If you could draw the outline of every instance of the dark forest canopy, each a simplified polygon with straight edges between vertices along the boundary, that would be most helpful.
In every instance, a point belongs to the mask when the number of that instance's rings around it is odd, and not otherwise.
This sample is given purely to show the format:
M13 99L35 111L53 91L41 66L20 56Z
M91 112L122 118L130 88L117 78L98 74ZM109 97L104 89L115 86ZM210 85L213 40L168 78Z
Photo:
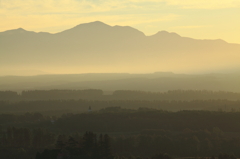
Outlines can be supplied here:
M27 113L20 115L6 113L4 114L0 114L0 124L3 127L13 126L20 127L22 126L31 128L39 126L44 128L67 133L87 131L87 130L97 132L110 132L114 133L121 132L147 132L151 133L151 131L145 131L148 130L153 130L152 133L154 133L154 130L159 130L161 129L173 131L181 131L187 128L194 130L206 129L210 130L215 127L219 128L225 132L236 132L240 133L240 112L231 112L209 111L189 111L185 110L176 112L172 112L166 111L147 108L140 108L136 110L130 109L126 109L118 107L108 107L95 112L77 113L67 113L60 116L45 115L40 113Z
M23 115L0 114L1 134L0 138L2 142L0 144L1 149L0 154L8 156L9 159L19 156L18 158L31 158L34 156L43 158L51 154L58 155L60 151L64 155L68 154L75 155L75 157L84 158L82 155L89 155L89 159L94 158L94 151L101 152L101 144L107 144L106 155L110 157L122 157L130 159L138 157L143 158L154 156L161 152L168 153L175 157L209 157L213 155L217 156L222 153L235 154L238 158L240 155L239 151L240 139L240 116L239 112L222 112L200 111L188 111L170 112L144 108L136 110L124 109L117 107L103 109L97 112L78 114L65 114L60 117L46 116L39 113L27 113ZM234 158L223 158L220 159L236 159ZM86 130L95 132L96 134L89 132ZM109 135L102 135L102 140L100 134L107 134Z
M80 112L78 113L87 112L90 105L93 109L93 111L108 107L120 107L130 109L136 109L143 107L165 110L171 111L188 110L200 110L223 111L240 111L240 93L218 91L196 90L175 90L164 92L150 92L126 90L119 90L115 91L110 95L105 95L102 90L92 89L88 89L86 90L33 90L24 91L20 94L13 91L0 91L0 113L6 113L10 112L14 113L35 112L40 112L46 114L60 115L63 113Z
M233 112L239 112L240 108L240 101L220 100L194 100L190 101L170 100L172 101L166 100L155 100L151 101L145 100L36 100L32 101L24 101L16 102L0 101L0 113L14 113L21 114L27 112L40 112L44 114L52 115L56 115L58 116L64 113L81 113L88 112L89 107L91 107L93 111L97 111L103 108L112 107L119 107L127 109L138 109L142 107L155 109L162 110L174 111L185 110L203 110Z
M67 156L69 155L76 158L99 159L104 158L113 159L173 159L168 154L174 158L185 157L203 157L218 156L218 159L235 159L240 156L239 150L240 140L240 93L218 91L196 90L175 90L164 92L151 92L124 90L119 90L115 91L111 94L107 95L100 89L88 89L84 90L33 90L24 91L19 94L13 91L0 91L0 156L10 159L18 158L27 159L33 158L40 159L55 158L59 155ZM108 147L104 149L109 153L102 154L103 150L100 134L108 134L106 137ZM90 147L86 142L90 142Z

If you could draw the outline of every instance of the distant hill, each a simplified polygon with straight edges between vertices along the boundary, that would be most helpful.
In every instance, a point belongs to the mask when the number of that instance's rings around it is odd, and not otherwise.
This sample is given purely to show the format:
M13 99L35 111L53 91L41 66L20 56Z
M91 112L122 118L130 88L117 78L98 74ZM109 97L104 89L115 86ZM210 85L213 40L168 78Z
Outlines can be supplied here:
M101 22L100 21L82 24L67 30L54 34L43 32L35 33L37 32L27 31L22 28L0 32L0 75L7 75L7 69L40 70L44 72L57 73L75 73L98 72L149 72L162 71L185 72L190 72L207 71L212 72L225 69L236 69L240 68L240 44L231 44L219 39L215 40L198 40L181 36L175 33L170 33L166 31L161 31L151 36L146 36L143 32L128 26L110 26Z
M80 74L58 75L50 75L28 76L12 76L0 77L0 91L5 90L11 90L20 92L23 90L50 90L54 89L69 90L98 89L102 89L105 93L110 93L116 90L135 90L157 92L165 92L169 90L202 90L221 91L236 92L240 92L240 73L236 74L210 74L196 75L178 74L174 74L170 72L159 72L151 74L119 74L115 73L103 74Z

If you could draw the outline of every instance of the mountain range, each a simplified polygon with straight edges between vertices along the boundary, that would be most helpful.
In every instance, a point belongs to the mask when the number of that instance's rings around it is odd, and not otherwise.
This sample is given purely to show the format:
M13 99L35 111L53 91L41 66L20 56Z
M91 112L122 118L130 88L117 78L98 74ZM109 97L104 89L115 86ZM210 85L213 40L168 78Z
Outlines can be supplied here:
M142 32L134 28L127 26L110 26L97 20L96 22L86 23L78 25L70 29L57 33L53 34L45 32L38 32L28 31L21 28L17 29L0 32L0 76L7 75L13 70L16 70L15 75L18 71L25 70L42 70L37 72L53 73L57 74L66 73L64 74L94 72L98 73L103 72L121 72L140 73L162 71L170 71L179 73L200 72L207 72L236 70L240 70L240 44L236 44L228 43L220 39L214 40L202 40L183 37L175 33L170 33L166 31L161 31L151 36L147 36Z

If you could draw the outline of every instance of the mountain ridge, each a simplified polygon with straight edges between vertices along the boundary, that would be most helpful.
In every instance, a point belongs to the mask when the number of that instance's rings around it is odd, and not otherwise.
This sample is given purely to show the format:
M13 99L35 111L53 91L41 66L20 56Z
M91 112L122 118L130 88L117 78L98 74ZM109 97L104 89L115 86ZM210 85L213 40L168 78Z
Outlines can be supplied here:
M74 27L55 34L44 32L38 32L28 31L21 28L0 32L0 46L1 50L0 54L2 58L0 58L0 76L3 69L5 73L8 69L19 69L26 70L30 68L33 70L42 70L43 72L62 73L77 73L100 72L152 72L161 71L184 72L204 71L235 68L240 68L240 44L234 44L228 43L220 39L212 40L202 40L183 37L175 33L170 33L166 31L160 31L152 36L147 36L142 32L129 26L111 26L99 21L81 24Z
M150 35L146 35L141 31L130 26L123 26L117 25L111 26L107 24L100 21L92 21L94 22L84 23L77 25L76 26L69 29L64 30L56 33L45 32L39 31L41 32L30 31L26 30L23 28L12 29L0 32L0 34L3 33L10 32L25 33L23 32L34 33L45 33L53 35L60 34L67 31L77 29L83 26L90 27L88 26L100 27L98 26L112 28L118 27L121 28L130 28L143 34L147 37L167 35L171 35L177 37L189 38L192 39L197 40L201 40L222 41L226 42L225 40L221 39L198 39L191 37L184 37L174 32L169 32L165 30L159 31L157 33Z

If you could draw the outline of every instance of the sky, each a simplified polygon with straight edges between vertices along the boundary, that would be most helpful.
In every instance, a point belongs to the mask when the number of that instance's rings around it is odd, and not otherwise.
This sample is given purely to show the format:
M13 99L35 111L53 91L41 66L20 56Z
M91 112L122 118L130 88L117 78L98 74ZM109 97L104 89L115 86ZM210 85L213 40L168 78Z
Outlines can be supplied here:
M222 39L230 43L240 43L240 22L239 18L240 12L240 0L0 0L0 32L7 30L15 29L20 27L26 30L39 32L41 31L55 33L71 28L79 24L95 21L101 21L107 24L112 25L131 26L145 33L145 35L152 35L158 32L164 30L171 32L175 32L184 37L191 37L197 39Z

